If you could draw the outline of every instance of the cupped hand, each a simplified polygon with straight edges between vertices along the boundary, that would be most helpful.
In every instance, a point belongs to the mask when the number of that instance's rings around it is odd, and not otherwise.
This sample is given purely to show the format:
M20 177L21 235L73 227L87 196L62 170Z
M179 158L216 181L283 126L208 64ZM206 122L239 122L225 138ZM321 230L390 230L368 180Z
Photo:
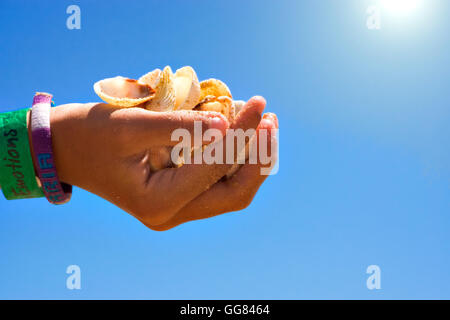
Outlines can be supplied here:
M260 169L267 165L246 163L229 179L222 179L231 168L232 164L185 164L178 168L168 168L153 172L149 162L152 149L177 145L178 141L171 141L172 132L177 129L187 129L194 137L194 123L198 121L202 123L202 133L209 129L218 129L224 136L228 128L255 129L257 133L264 129L268 144L277 143L271 129L278 128L278 122L274 114L261 115L266 104L263 98L255 97L248 101L231 125L221 113L190 111L164 112L154 112L139 108L118 108L104 103L76 104L61 105L52 109L51 118L52 141L56 165L60 180L87 190L111 202L132 215L153 230L166 230L188 221L206 218L227 212L240 210L249 205L259 187L267 176L260 173ZM256 140L262 135L255 135Z

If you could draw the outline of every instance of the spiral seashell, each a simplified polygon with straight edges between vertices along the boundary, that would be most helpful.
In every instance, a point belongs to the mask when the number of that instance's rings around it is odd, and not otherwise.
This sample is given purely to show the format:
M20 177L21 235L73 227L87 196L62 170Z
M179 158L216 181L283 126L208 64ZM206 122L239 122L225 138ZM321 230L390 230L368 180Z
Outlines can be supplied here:
M155 90L147 84L141 83L135 80L119 76L105 79L99 81L94 84L94 90L99 97L106 102L112 105L123 107L133 107L150 100L155 96Z

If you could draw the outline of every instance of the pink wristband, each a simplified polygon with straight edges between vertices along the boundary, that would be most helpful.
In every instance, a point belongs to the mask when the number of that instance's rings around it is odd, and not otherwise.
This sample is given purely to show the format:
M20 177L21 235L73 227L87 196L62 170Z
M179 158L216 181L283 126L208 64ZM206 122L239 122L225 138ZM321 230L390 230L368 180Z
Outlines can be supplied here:
M60 183L54 163L50 125L50 112L52 95L38 92L34 96L31 115L31 125L33 152L33 157L36 164L38 177L41 183L44 194L49 202L55 204L63 204L69 201L72 193L72 186L64 183Z

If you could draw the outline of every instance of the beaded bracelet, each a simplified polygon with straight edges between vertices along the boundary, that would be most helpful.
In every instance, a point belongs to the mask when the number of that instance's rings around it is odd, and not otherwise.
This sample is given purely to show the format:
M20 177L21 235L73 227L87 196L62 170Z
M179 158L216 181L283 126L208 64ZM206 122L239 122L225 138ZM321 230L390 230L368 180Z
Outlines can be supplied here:
M63 204L69 201L72 193L72 187L71 185L60 182L57 173L53 156L50 123L50 112L52 100L52 95L38 92L34 95L31 117L31 129L33 150L38 176L41 182L43 191L48 201L54 204Z

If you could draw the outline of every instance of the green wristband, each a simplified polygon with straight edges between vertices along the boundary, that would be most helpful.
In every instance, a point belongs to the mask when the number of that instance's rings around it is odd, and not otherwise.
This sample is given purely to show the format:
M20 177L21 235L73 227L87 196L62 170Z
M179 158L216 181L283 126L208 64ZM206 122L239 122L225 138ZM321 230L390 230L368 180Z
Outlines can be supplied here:
M0 114L0 185L3 193L7 200L29 198L44 197L43 191L38 185L33 165L28 135L27 120L27 113L30 109L28 108L17 111Z

